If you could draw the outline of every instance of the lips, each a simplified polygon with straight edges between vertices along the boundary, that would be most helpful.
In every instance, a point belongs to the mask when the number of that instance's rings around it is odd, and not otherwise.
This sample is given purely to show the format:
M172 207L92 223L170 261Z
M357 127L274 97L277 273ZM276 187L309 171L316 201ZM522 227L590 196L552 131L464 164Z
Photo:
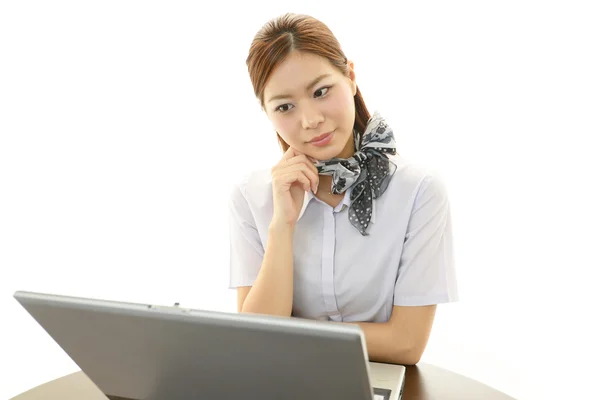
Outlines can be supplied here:
M309 142L312 143L320 141L324 139L330 134L333 132L328 132L326 133L321 135L314 138Z
M328 144L331 140L335 131L334 129L333 131L320 135L312 139L309 143L316 146L323 146Z

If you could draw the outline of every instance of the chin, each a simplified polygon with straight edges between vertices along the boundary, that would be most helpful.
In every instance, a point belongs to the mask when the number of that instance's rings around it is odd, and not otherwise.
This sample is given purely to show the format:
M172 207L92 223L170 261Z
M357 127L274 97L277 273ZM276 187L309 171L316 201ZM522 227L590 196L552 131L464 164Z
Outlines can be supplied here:
M328 146L317 148L313 146L309 146L306 154L317 160L323 161L328 160L339 157L345 152L346 148L346 144L332 141Z
M330 159L335 158L341 153L343 149L333 148L334 147L330 148L325 148L317 150L313 149L309 155L315 159L321 161L329 160Z

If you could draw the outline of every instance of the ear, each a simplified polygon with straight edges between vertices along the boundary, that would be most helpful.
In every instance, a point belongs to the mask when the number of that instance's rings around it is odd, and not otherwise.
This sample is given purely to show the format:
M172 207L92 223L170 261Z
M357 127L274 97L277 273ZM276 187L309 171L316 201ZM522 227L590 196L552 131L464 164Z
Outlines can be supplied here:
M348 66L348 76L346 76L350 79L352 87L353 92L353 96L356 95L357 91L356 76L355 77L354 65L353 61L348 60L350 61L347 62Z

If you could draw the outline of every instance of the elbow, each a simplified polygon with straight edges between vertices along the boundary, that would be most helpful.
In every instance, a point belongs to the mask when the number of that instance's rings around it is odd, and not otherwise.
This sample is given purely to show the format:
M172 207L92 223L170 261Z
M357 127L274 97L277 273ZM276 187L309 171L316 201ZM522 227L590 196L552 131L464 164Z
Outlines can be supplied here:
M408 354L405 358L403 365L410 366L415 365L419 362L421 358L421 354L415 353L413 354Z
M398 364L408 366L416 365L420 361L423 354L423 349L419 347L415 346L411 346L409 347L404 347L396 351L393 358L395 363Z

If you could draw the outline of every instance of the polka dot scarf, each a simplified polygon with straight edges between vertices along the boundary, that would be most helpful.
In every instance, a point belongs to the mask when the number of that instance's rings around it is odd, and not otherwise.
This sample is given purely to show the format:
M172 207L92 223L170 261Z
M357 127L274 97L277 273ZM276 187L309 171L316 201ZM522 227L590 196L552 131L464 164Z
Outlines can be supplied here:
M375 112L369 121L361 140L360 133L354 131L356 153L351 157L347 159L336 158L315 163L320 175L332 175L332 194L340 194L353 187L350 199L349 219L352 225L364 236L368 235L367 231L372 215L373 201L382 195L387 188L390 179L396 170L396 165L388 159L387 154L395 154L396 148L393 132L379 113Z

